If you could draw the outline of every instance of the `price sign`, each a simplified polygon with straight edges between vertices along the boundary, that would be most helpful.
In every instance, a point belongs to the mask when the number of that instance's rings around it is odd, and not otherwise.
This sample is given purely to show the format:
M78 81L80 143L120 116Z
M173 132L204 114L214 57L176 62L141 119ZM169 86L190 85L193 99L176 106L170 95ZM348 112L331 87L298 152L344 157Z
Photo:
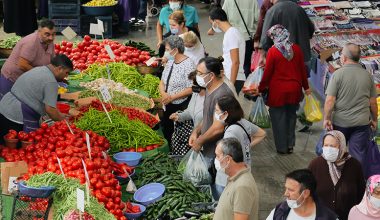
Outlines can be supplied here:
M57 159L61 172L63 175L66 180L65 176L61 163L60 159L57 157Z
M92 160L91 155L90 139L90 137L86 131L86 142L89 155L90 160Z
M66 27L61 33L69 40L70 40L76 37L77 35L77 34L72 28L68 27Z
M84 191L78 188L77 189L77 209L81 211L81 212L85 212L84 211L85 204Z
M110 46L109 45L105 45L105 48L111 60L114 60L115 58L115 56Z
M98 24L90 23L90 31L89 33L93 35L102 35L102 33L99 29L98 26L99 28Z
M107 102L109 102L112 98L112 97L106 85L102 84L104 85L101 85L100 90L100 92L104 101Z
M149 66L151 66L156 60L156 58L155 57L151 57L150 59L146 61L146 65Z
M104 33L104 26L103 21L102 21L98 19L97 18L98 26L98 30L103 33Z

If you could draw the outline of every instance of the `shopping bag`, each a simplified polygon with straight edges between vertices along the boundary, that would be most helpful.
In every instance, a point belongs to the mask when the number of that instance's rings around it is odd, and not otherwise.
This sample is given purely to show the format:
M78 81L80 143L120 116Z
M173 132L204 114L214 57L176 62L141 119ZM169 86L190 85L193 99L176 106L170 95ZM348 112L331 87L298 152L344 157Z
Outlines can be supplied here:
M260 53L258 51L254 51L252 54L251 59L251 65L250 70L252 71L256 70L259 66Z
M380 174L380 152L377 144L372 138L369 142L366 157L364 161L365 161L365 177L366 179L371 176L376 174Z
M312 126L313 123L308 121L306 118L305 112L304 109L306 103L305 98L304 98L300 104L300 105L296 113L297 115L297 117L300 123L305 126Z
M306 95L305 98L306 103L305 104L304 108L306 119L307 121L312 122L317 122L323 119L323 115L320 109L320 102L312 95Z
M211 184L212 181L210 173L208 171L208 166L202 154L202 153L194 151L195 150L190 150L189 153L190 153L186 166L183 176L184 181L186 181L190 182L195 186L206 185Z
M256 89L258 89L260 83L262 79L264 71L263 68L259 67L249 75L245 81L243 88L243 92L246 91L250 91Z
M269 128L271 127L271 123L269 113L265 105L263 98L260 96L259 96L256 101L256 102L251 111L249 118L250 121L256 125L262 128Z
M191 135L193 128L193 121L191 120L186 120L188 121L180 122L175 122L174 125L174 130L171 141L172 145L172 147L171 151L173 155L178 155L182 156L186 154L191 148L188 143L190 135Z

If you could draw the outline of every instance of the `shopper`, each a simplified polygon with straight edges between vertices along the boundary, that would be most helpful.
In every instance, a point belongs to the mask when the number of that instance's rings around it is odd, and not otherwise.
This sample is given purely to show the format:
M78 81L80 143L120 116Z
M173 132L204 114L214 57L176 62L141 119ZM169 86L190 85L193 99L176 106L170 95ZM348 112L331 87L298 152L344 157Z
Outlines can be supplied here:
M194 32L199 39L200 39L200 34L198 30L192 27L189 27L185 26L185 17L183 11L175 11L169 16L170 30L170 31L163 36L163 39L165 39L170 36L175 35L181 35L190 31ZM165 49L165 45L161 43L161 45L159 47L159 55L161 58L164 54Z
M236 98L232 96L225 96L218 99L215 108L215 120L222 122L225 126L225 130L223 138L236 138L242 146L243 150L244 161L250 169L252 165L250 150L259 143L266 137L266 132L262 129L248 121L249 120L244 119L244 112L241 106ZM227 176L219 171L216 177L216 189L219 195L220 195L227 183Z
M233 27L235 27L243 34L245 41L245 47L244 70L246 77L251 73L250 69L251 63L251 58L254 47L252 38L255 33L257 28L257 24L259 15L259 9L258 2L254 0L253 1L239 0L225 0L223 5L223 9L226 13L229 21ZM239 7L241 14L239 12L238 7ZM249 34L247 31L248 28Z
M254 36L254 49L257 51L259 48L260 43L260 39L262 35L262 31L264 22L265 16L267 12L273 5L271 1L272 0L263 0L263 2L260 9L260 14L258 20L257 28L255 33Z
M244 157L241 145L237 139L233 138L226 138L219 141L215 150L216 157L215 160L215 167L220 172L224 172L228 177L228 183L220 198L215 212L214 219L223 220L239 219L258 220L259 204L259 192L255 180L252 175L249 168L244 162Z
M372 176L368 179L367 184L366 190L362 200L361 203L353 207L350 211L348 218L348 220L376 220L380 219L380 175L376 175Z
M304 56L304 60L307 65L310 60L311 56L310 44L310 40L312 37L315 29L313 24L302 7L298 6L294 1L290 0L270 0L274 4L267 12L265 16L261 38L260 42L260 46L263 50L261 55L263 61L266 53L271 47L273 43L272 39L265 33L274 25L278 24L282 25L289 31L290 35L290 41L298 44L301 48Z
M157 39L158 41L157 46L158 48L163 41L163 28L165 28L165 33L170 32L170 27L169 18L170 14L171 14L176 11L179 10L183 11L185 18L186 23L185 26L194 28L199 31L198 22L199 24L199 19L197 10L195 7L185 4L185 0L169 0L169 5L166 6L162 8L160 12L159 19L157 22L156 29Z
M228 21L227 15L224 10L219 7L214 7L209 14L209 20L212 25L212 29L217 33L224 32L223 47L223 56L224 60L223 64L224 68L224 74L231 82L234 86L238 95L244 84L246 78L244 72L243 63L244 65L245 49L245 41L243 36L238 29L232 26Z
M26 36L34 32L37 28L37 20L35 0L2 0L3 7L4 19L4 32L9 33L15 33L19 36Z
M195 71L191 73L190 72L189 79L193 81L192 92L192 96L189 103L188 107L182 112L177 112L170 115L170 119L174 121L185 122L183 121L192 120L195 128L197 126L202 122L203 114L203 109L204 101L206 90L206 88L199 86L197 82L196 81L196 73Z
M323 154L311 161L309 167L317 181L317 185L316 194L326 206L335 212L338 216L340 220L347 220L350 209L361 201L365 188L365 182L360 163L349 155L344 134L339 131L332 130L326 133L323 139Z
M49 20L42 20L39 29L35 32L23 38L17 43L12 52L10 56L6 61L3 66L1 70L0 83L0 99L8 92L10 91L12 86L19 76L25 72L30 70L34 67L46 65L50 64L51 59L54 55L54 42L55 34L54 23Z
M292 153L295 145L295 127L297 118L296 114L302 95L302 87L307 95L312 94L308 84L302 51L300 47L289 40L289 31L281 25L275 25L267 31L268 36L273 40L274 44L268 51L266 64L262 80L259 86L259 92L269 91L268 100L266 104L270 107L269 111L272 123L273 134L277 151L280 154ZM253 95L258 95L257 91L253 91Z
M59 121L64 119L64 115L59 112L56 108L58 93L58 81L62 81L68 74L73 69L73 65L70 59L64 55L58 55L51 59L51 64L46 66L36 67L26 72L20 76L13 86L10 92L6 93L0 103L0 125L1 123L0 136L2 137L7 133L9 129L13 129L17 131L23 130L27 132L32 131L38 128L40 117L46 114L54 121Z
M216 120L214 120L215 106L219 98L225 96L234 96L234 95L230 88L223 81L222 73L223 67L221 61L216 58L210 57L201 59L197 67L197 73L196 80L199 85L206 88L205 100L203 108L203 120L198 126L194 128L189 140L189 145L196 151L200 151L203 145L203 154L211 166L211 162L215 157L215 149L217 141L222 138L224 130L224 124Z
M203 45L200 41L200 40L197 36L193 31L189 31L179 36L183 38L185 47L185 52L184 54L193 60L193 62L197 64L201 59L205 57L205 50Z
M178 36L169 36L165 41L165 56L168 60L164 70L162 76L159 86L159 90L162 98L162 104L164 107L164 114L162 119L162 123L164 135L170 144L174 126L173 122L169 118L170 115L178 111L186 109L190 100L192 91L191 87L192 85L192 81L188 79L190 73L195 70L195 65L191 59L184 55L184 41Z
M361 52L360 47L354 44L350 43L343 47L340 59L343 67L334 72L329 82L326 92L327 94L324 107L324 120L323 127L329 130L338 130L342 132L348 142L350 155L361 162L363 169L365 166L365 158L368 147L368 141L370 138L371 131L370 127L375 130L377 127L378 108L376 99L377 95L373 79L370 73L365 70L359 63Z
M286 201L284 201L279 204L274 208L266 219L267 220L327 220L336 220L338 219L335 213L325 206L322 201L320 201L316 195L316 191L317 183L315 178L309 169L299 169L291 172L286 175L285 186L285 191L284 196L286 197Z

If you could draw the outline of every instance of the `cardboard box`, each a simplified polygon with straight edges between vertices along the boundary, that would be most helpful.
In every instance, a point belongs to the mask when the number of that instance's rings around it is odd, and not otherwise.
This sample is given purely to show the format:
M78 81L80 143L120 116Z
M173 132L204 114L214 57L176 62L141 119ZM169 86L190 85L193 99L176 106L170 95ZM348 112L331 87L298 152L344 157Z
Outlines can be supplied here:
M8 189L10 177L19 177L27 173L28 171L28 167L26 162L24 161L19 161L17 162L6 162L0 163L1 177L1 182L2 194L9 195L10 195L10 193Z

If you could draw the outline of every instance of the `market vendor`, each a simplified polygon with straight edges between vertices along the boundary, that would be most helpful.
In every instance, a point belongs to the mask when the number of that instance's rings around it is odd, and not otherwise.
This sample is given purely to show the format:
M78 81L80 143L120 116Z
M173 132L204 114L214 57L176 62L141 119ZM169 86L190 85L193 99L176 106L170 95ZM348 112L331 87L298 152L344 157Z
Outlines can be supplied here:
M47 114L53 121L59 121L64 119L65 115L59 112L56 107L58 92L58 81L62 81L68 74L73 69L73 65L71 61L67 56L60 54L51 59L51 65L36 67L22 74L12 87L10 92L6 93L0 103L0 122L1 126L0 133L0 137L2 137L7 133L9 129L13 129L17 131L23 130L27 132L33 131L39 127L39 121L41 116Z
M13 50L10 56L6 61L3 66L1 70L0 81L0 99L8 92L9 92L16 80L25 72L30 70L34 67L46 65L50 63L51 59L54 55L54 43L55 33L54 22L50 20L42 20L39 27L38 31L28 35L20 40L16 45Z

